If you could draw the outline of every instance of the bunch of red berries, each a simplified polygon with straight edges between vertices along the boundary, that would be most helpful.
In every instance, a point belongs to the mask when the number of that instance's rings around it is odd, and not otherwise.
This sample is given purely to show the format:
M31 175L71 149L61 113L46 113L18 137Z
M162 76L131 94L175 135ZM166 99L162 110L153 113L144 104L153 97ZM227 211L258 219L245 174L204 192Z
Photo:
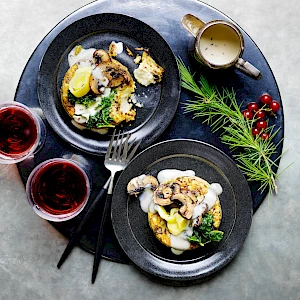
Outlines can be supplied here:
M243 110L242 113L244 117L251 120L253 119L254 121L254 127L252 128L252 132L253 136L258 136L258 135L263 139L265 140L269 138L269 134L264 130L269 126L266 120L267 115L276 116L276 112L281 108L280 104L276 101L272 99L271 95L264 93L260 98L260 106L259 104L255 102L251 102L247 105L247 109Z

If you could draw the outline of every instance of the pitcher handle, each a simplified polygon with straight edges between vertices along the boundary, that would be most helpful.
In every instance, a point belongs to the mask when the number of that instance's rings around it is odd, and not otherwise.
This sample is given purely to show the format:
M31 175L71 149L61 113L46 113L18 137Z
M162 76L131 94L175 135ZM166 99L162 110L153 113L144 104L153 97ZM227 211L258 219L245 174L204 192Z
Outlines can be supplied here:
M262 76L262 75L259 70L247 61L241 58L239 58L235 65L236 69L237 68L244 73L253 77L259 80Z
M199 31L205 24L204 22L195 16L191 14L187 14L182 18L181 22L184 28L196 38L197 34Z

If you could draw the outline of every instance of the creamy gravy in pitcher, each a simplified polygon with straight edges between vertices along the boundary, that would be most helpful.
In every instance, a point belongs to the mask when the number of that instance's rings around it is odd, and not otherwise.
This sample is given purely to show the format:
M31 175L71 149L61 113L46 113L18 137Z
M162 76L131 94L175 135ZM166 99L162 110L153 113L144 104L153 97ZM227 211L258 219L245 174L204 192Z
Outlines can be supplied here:
M225 65L231 62L236 59L240 52L241 46L239 37L235 30L228 26L223 24L216 24L207 28L202 34L199 43L201 55L210 63L217 65Z

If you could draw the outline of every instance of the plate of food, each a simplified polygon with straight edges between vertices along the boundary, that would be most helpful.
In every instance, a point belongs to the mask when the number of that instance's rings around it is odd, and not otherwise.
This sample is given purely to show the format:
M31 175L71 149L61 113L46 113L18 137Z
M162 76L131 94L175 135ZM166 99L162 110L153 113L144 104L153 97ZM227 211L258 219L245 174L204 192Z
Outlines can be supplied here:
M85 17L69 25L56 36L47 49L41 61L38 76L38 94L40 105L49 123L56 133L73 146L91 154L100 155L105 154L111 135L111 129L117 127L132 134L131 140L142 141L143 148L149 146L155 139L159 137L170 123L176 112L180 96L180 77L176 59L171 49L164 39L152 28L138 19L119 14L104 13Z
M186 139L176 139L162 142L149 147L136 156L128 166L121 174L115 188L112 201L112 222L116 236L123 250L136 266L148 276L161 282L176 284L201 281L205 280L215 275L232 260L242 246L250 229L252 218L252 201L249 187L245 178L232 160L220 150L208 144L199 141Z

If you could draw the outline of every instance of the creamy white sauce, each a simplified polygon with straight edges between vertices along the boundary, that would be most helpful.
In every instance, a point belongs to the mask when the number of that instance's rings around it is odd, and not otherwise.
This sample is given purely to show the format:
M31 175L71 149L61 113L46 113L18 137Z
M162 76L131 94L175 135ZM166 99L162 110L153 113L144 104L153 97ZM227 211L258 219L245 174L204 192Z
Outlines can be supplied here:
M155 212L156 214L156 210L157 211L155 206L157 205L153 202L155 201L151 201L148 208L148 211L154 214Z
M217 196L213 189L209 188L206 194L205 195L203 202L205 202L208 206L208 210L210 210L214 205L216 201L217 197Z
M79 115L74 115L73 117L74 121L78 123L79 124L83 124L87 122L87 118L85 116Z
M120 111L121 111L126 114L127 113L129 112L132 107L132 103L131 105L127 100L127 99L122 98L121 101L120 107Z
M109 83L109 79L102 74L102 71L100 67L97 67L92 70L92 75L97 81L98 85L103 87L107 87Z
M220 195L223 191L223 190L222 186L218 183L212 183L210 186L210 188L214 190L217 195Z
M174 178L182 176L195 176L195 171L191 170L181 171L182 170L172 169L164 169L166 170L162 170L158 173L157 178L160 184Z
M194 209L192 219L194 219L198 217L203 214L203 213L206 209L206 203L209 211L215 204L217 199L217 196L221 194L223 190L221 185L218 183L212 183L209 188L207 192L204 196L204 200L195 206Z
M82 66L82 64L94 64L95 60L94 62L93 54L96 50L95 48L91 48L87 49L82 48L78 54L76 56L75 54L76 48L77 46L73 48L68 55L68 62L70 67L77 63L77 62L81 61L83 62L78 65Z
M227 25L221 24L216 24L207 28L202 35L199 42L200 50L203 57L209 62L216 65L224 65L230 63L236 59L240 52L240 40L238 34L232 28Z
M173 248L171 248L171 252L176 255L180 255L185 251L175 249Z
M202 202L198 204L194 207L193 216L192 214L192 219L196 219L198 216L202 215L206 208L206 206L204 202Z
M75 109L74 120L81 124L84 123L84 122L81 123L76 120L78 118L81 116L85 118L86 120L85 122L88 122L90 116L94 116L99 110L99 108L97 108L101 102L101 101L97 100L97 101L88 107L84 106L86 105L76 103L74 107Z
M90 59L84 59L80 60L76 62L79 69L80 68L84 68L82 67L90 68L90 70L94 69L96 65L95 66L95 61Z
M102 93L102 95L97 97L104 97L102 98L107 97L109 96L111 92L111 88L105 87L103 87L100 89Z
M185 230L178 235L176 236L172 234L170 236L170 240L171 248L175 248L173 249L184 251L189 249L191 244L190 243L188 240L188 235L187 237Z
M153 192L150 187L146 188L145 189L141 195L139 197L141 209L144 211L142 212L148 213L149 207L152 201L153 197Z

